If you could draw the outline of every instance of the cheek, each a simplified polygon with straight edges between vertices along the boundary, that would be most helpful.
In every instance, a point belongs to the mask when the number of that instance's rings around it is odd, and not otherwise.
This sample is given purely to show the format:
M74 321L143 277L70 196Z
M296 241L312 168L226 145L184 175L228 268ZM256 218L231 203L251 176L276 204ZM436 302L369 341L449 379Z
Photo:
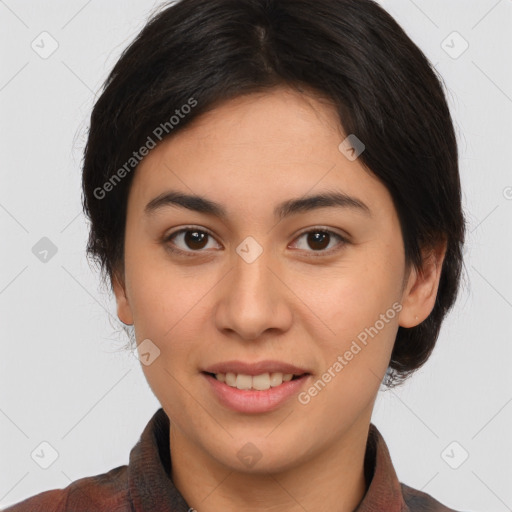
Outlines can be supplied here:
M387 251L383 249L377 254L360 251L352 261L346 260L345 264L319 286L312 287L312 280L303 280L302 285L308 288L308 305L315 315L322 320L322 330L325 334L320 337L316 336L324 367L330 369L342 357L343 370L334 373L351 377L346 381L351 388L367 384L369 379L378 383L387 367L398 328L398 313L401 308L399 301L402 278L401 257L399 251Z
M192 283L167 269L156 267L151 268L139 266L132 274L132 306L136 339L139 344L147 339L151 340L150 345L157 355L150 364L141 366L148 384L161 404L177 423L186 425L187 415L198 412L194 409L194 402L184 390L189 387L188 383L196 367L192 362L198 351L194 348L202 337L198 331L202 321L199 317L203 311L201 300L206 291L199 282Z
M307 289L306 295L310 301L311 306L332 330L335 334L343 337L347 334L355 335L354 328L362 330L371 325L396 302L400 299L400 289L402 281L402 269L400 265L400 255L393 256L382 252L378 254L366 254L362 251L343 262L342 266L325 276L323 280L304 278L301 285Z
M160 337L172 328L179 318L185 314L187 290L180 285L180 280L172 271L172 267L166 259L163 251L158 247L134 243L135 239L144 239L144 234L132 235L127 239L126 248L126 272L129 289L130 303L136 329L142 336L151 338L151 336Z
M149 338L159 349L159 363L175 375L182 375L192 367L191 361L197 356L196 346L204 339L204 326L210 316L208 311L207 292L214 287L218 277L206 272L199 272L195 267L176 269L162 256L153 259L142 254L133 257L129 272L130 278L130 300L137 343ZM152 369L148 368L147 376L152 376Z
M316 315L324 320L329 329L321 329L327 334L315 337L316 345L315 350L320 361L319 374L301 397L301 404L309 404L310 409L316 418L326 418L325 423L343 425L351 418L354 418L369 408L377 393L388 366L398 327L398 312L400 305L394 298L394 286L384 281L379 285L373 280L365 278L358 280L353 276L330 287L329 291L318 296ZM367 280L367 286L360 285Z

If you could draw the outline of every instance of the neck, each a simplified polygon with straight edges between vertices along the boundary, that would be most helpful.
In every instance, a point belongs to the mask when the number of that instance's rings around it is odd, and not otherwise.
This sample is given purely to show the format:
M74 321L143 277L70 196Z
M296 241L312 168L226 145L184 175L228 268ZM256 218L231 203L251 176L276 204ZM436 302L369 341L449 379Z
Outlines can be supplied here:
M173 483L183 496L189 505L199 512L233 512L241 510L252 512L303 512L308 509L318 512L353 512L363 499L369 482L365 481L364 462L369 422L369 418L360 418L340 440L311 457L294 465L291 469L280 471L241 472L220 463L209 455L199 446L187 438L186 434L171 423L170 438Z

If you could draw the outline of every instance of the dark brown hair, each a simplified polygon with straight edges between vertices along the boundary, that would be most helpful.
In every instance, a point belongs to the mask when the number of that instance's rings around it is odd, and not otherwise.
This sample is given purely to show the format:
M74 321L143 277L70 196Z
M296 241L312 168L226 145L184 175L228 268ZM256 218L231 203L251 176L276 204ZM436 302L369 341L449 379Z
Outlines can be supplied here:
M335 104L344 133L356 135L365 145L365 150L359 157L364 166L386 186L392 197L400 220L407 264L422 269L421 250L446 239L447 248L434 309L426 320L414 328L399 328L385 381L390 387L398 384L425 363L434 348L443 319L456 299L461 273L465 223L462 209L456 137L442 85L442 79L421 51L387 12L372 0L182 0L168 6L153 16L114 66L93 109L83 165L83 208L91 223L87 252L100 266L104 283L116 276L124 283L124 237L128 191L136 168L135 152L151 140L158 142L180 130L202 114L231 98L284 85L300 90L314 91Z

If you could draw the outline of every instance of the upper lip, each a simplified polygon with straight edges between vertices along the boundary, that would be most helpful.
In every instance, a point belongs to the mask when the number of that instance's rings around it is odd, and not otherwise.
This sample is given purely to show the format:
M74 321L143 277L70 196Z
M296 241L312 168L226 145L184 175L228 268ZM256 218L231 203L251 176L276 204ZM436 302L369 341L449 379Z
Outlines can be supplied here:
M300 375L310 373L307 370L288 363L272 360L267 360L251 363L235 360L230 361L220 362L207 367L202 371L209 373L228 373L243 374L253 376L268 373L278 373Z

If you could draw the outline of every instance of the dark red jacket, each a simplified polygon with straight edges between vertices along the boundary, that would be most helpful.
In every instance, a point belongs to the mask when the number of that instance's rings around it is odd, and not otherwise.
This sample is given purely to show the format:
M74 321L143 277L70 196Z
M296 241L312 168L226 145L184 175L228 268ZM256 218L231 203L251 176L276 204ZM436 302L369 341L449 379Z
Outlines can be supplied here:
M171 463L169 445L169 419L161 407L151 419L145 428L139 441L130 452L129 464L115 468L106 473L77 480L65 488L46 491L31 497L4 510L6 512L188 512L190 508L174 485L170 477ZM367 492L355 512L457 512L439 503L429 495L414 489L398 481L386 444L380 433L374 425L370 424L368 440L364 463L366 479L370 482Z

